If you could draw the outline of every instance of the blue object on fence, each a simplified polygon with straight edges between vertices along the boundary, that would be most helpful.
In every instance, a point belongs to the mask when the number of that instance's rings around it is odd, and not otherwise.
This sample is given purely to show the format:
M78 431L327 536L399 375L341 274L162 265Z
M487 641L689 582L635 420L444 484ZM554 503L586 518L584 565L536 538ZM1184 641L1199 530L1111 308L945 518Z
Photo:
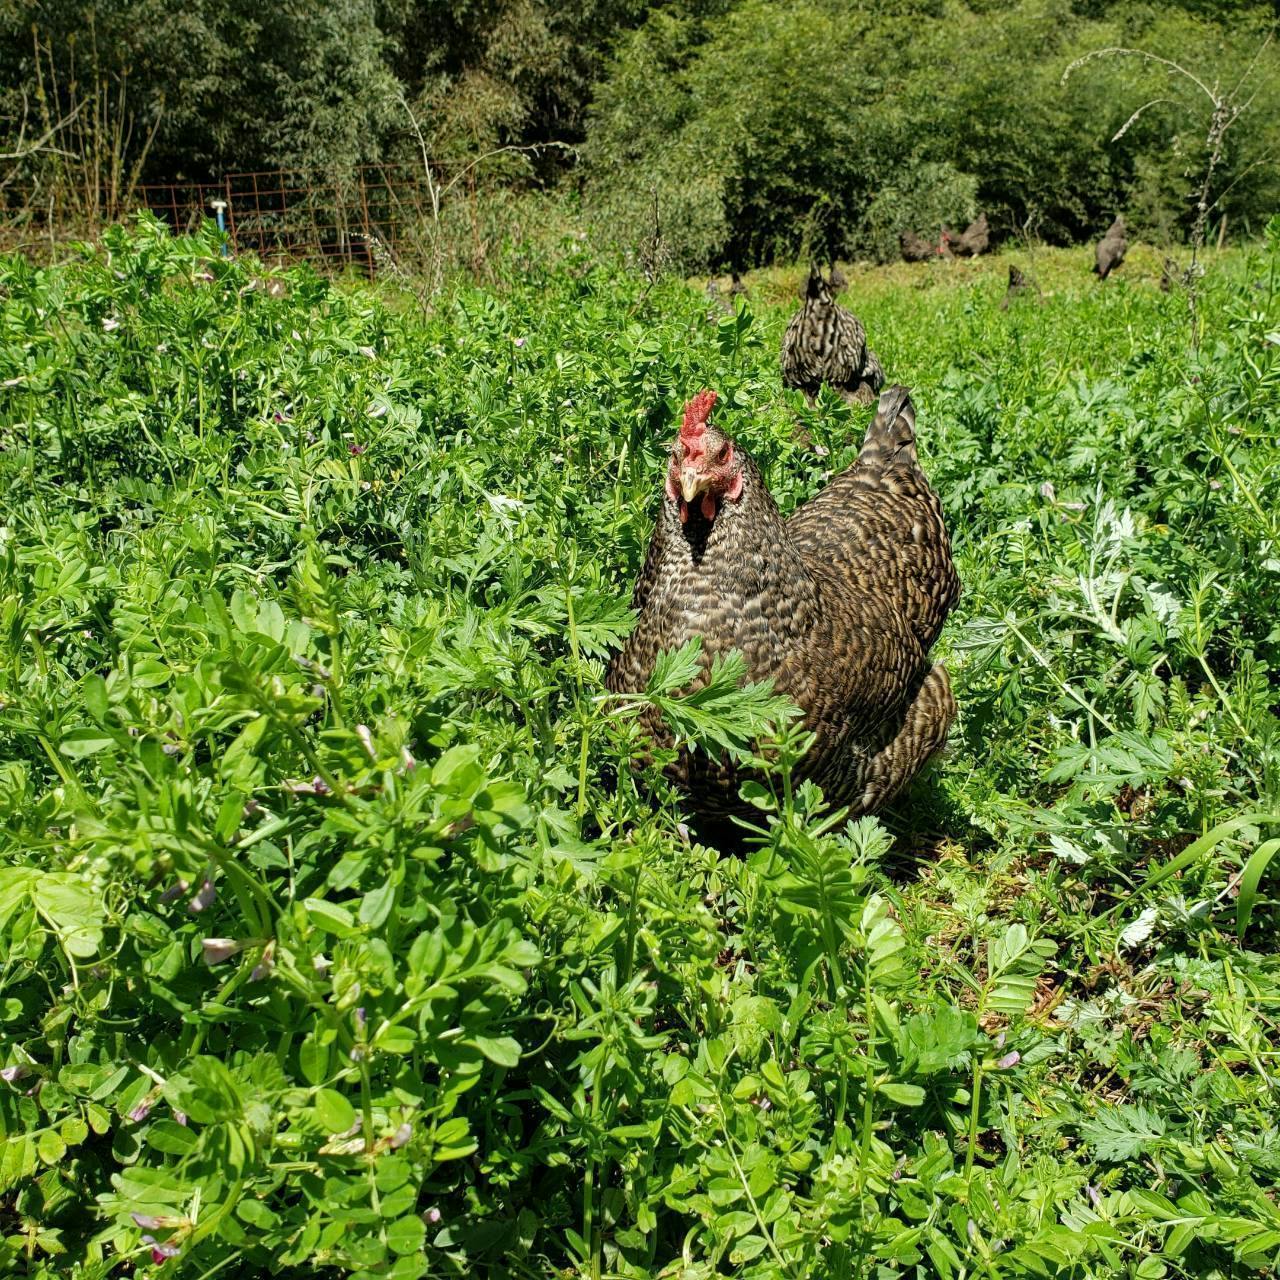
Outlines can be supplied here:
M229 246L226 235L225 211L228 203L222 199L214 199L210 203L215 212L218 227L223 236L222 254L229 257Z

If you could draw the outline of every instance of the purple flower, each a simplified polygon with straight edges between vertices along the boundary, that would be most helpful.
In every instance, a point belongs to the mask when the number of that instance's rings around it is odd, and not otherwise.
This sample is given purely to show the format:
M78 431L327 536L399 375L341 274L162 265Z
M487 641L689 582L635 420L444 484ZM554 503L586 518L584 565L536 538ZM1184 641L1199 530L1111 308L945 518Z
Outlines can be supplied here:
M433 1225L438 1224L442 1219L442 1213L438 1208L433 1206L426 1211L423 1216L426 1223Z
M514 346L517 348L521 348L525 345L526 339L523 337L514 338Z
M1099 1209L1102 1203L1101 1196L1095 1187L1087 1184L1085 1189L1092 1205L1095 1209Z
M141 1123L146 1120L152 1110L153 1102L149 1099L145 1099L136 1105L128 1114L128 1118L136 1123ZM139 1225L148 1225L140 1223Z
M1006 1031L1001 1031L995 1039L995 1046L1002 1049L1006 1041Z
M149 1245L153 1264L158 1266L163 1264L167 1259L178 1255L180 1251L178 1247L168 1242L157 1242L153 1236L145 1235L141 1238L143 1243Z
M201 942L205 963L211 966L222 963L230 959L242 949L243 944L234 940L223 938L204 938Z
M1020 1053L1016 1051L1012 1051L999 1059L995 1064L997 1068L1002 1070L1010 1068L1016 1065L1020 1060Z
M149 1215L136 1213L132 1213L131 1216L136 1225L140 1228L149 1230L160 1229L164 1224L162 1219L154 1215Z
M412 1135L412 1127L408 1122L402 1123L392 1136L389 1143L391 1149L396 1150L404 1146L410 1139Z
M188 904L188 911L195 913L202 912L212 905L216 897L216 890L212 881L206 877L203 881L199 890Z
M188 881L179 879L176 883L167 888L160 896L160 901L165 902L171 901L187 891L189 887Z
M348 446L348 453L354 456L359 456L366 452L367 446L354 442Z
M251 984L262 981L269 977L273 971L274 963L272 948L269 944L264 951L261 959L251 972L250 977Z
M26 1077L29 1073L29 1068L21 1064L16 1064L0 1069L0 1078L7 1083L14 1083Z
M355 1011L355 1020L357 1029L363 1032L367 1024L367 1015L364 1007L357 1007Z
M188 1117L186 1113L176 1108L172 1108L172 1115L175 1122L181 1126L186 1127L188 1123Z

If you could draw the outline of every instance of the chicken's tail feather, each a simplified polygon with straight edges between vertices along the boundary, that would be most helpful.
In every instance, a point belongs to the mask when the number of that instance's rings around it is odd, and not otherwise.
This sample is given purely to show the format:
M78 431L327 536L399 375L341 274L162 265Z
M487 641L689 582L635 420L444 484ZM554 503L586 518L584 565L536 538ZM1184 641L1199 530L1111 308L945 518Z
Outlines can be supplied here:
M886 470L896 465L916 463L915 409L908 388L898 383L883 390L880 395L876 416L868 431L858 459L862 465Z

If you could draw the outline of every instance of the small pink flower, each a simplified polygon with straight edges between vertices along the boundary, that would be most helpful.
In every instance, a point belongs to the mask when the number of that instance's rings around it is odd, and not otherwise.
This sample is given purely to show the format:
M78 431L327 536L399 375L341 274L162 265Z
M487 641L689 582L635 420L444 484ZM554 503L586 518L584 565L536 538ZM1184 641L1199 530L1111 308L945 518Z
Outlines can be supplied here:
M128 1118L135 1123L141 1123L146 1120L152 1109L153 1103L150 1099L145 1099L135 1106L128 1114ZM147 1225L141 1223L138 1225Z
M369 359L376 359L376 352L374 348L366 345L367 346L359 346L357 349L359 353Z
M22 1064L15 1064L0 1069L0 1079L8 1083L14 1083L26 1077L29 1073L29 1068Z
M111 332L120 327L120 321L113 317L108 317L103 319L102 324L102 328L107 332Z
M999 1059L995 1064L997 1068L1002 1070L1010 1068L1016 1065L1020 1060L1020 1053L1017 1051L1012 1051Z
M1091 1185L1086 1185L1085 1189L1092 1205L1096 1209L1100 1208L1102 1203L1101 1197L1096 1188Z
M412 1126L407 1122L400 1125L391 1138L389 1143L391 1150L396 1150L407 1144L412 1135Z
M525 345L526 339L523 337L519 337L514 340L514 346L517 348L521 348Z
M439 1223L442 1219L442 1213L438 1208L433 1206L426 1211L423 1216L425 1221L429 1224L434 1225Z
M188 1123L188 1117L186 1113L176 1108L172 1108L172 1115L175 1122L181 1126L186 1127Z
M164 1224L161 1218L154 1215L149 1215L136 1213L132 1213L131 1216L134 1222L138 1227L143 1229L152 1230L161 1228Z

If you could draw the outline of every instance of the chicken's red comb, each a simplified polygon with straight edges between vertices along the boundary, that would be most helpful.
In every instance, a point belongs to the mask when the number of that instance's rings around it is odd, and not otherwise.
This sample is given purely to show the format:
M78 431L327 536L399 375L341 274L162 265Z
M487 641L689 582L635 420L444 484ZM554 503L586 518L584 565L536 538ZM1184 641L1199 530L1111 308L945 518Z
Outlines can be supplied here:
M682 439L693 439L701 436L707 424L707 420L719 395L715 390L705 389L688 401L684 409L683 423L680 433Z

